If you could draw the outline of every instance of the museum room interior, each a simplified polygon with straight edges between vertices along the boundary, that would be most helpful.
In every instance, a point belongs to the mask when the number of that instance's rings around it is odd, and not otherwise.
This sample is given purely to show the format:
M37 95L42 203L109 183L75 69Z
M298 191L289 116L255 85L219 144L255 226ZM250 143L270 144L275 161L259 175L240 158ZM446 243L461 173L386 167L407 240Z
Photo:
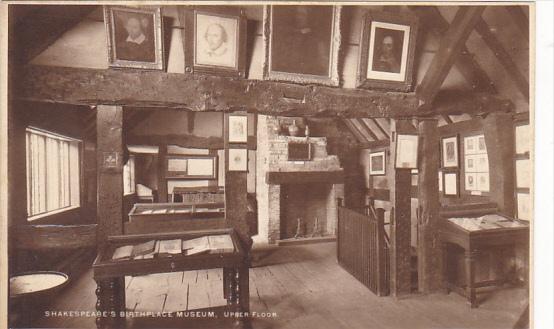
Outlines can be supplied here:
M529 328L529 233L532 220L533 134L530 115L529 6L283 5L189 6L9 5L8 187L9 325L15 328L509 328Z

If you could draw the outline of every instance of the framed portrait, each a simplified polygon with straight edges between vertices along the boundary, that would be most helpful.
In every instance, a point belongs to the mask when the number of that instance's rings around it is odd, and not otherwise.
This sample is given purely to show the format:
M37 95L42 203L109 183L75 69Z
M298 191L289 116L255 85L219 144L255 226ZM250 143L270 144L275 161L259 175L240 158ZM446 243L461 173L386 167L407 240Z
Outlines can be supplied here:
M264 61L264 79L283 81L290 81L298 83L312 83L335 86L339 86L338 59L341 39L340 32L341 6L297 5L286 6L282 5L264 7L264 48L265 52Z
M106 28L107 38L108 62L111 67L162 70L164 69L164 55L163 40L162 17L160 8L142 7L104 6L104 20Z
M446 137L441 139L442 147L442 165L444 168L453 167L458 167L458 136L452 136L450 137Z
M217 156L207 155L168 155L166 159L166 178L180 179L178 178L187 179L217 179Z
M240 149L228 149L228 171L239 171L244 172L248 171L248 151L245 147Z
M228 142L233 143L247 143L248 139L248 115L239 115L233 114L228 116Z
M467 137L464 137L464 154L467 155L476 154L477 152L477 141L475 136L471 136Z
M459 195L458 184L458 173L456 172L444 172L443 179L443 191L445 196L449 196L453 197Z
M385 175L386 171L385 160L386 154L385 156L385 151L380 151L382 152L377 152L369 154L369 165L370 175Z
M179 8L179 18L184 27L183 47L185 54L185 73L202 73L240 77L245 77L246 57L246 17L241 8L225 6L191 6Z
M418 19L414 16L397 13L378 12L369 11L364 18L360 35L360 47L357 78L357 86L364 88L373 88L403 91L408 91L412 89L415 44L418 26Z
M402 134L398 134L396 140L395 168L405 168L412 169L417 168L418 152L418 135Z

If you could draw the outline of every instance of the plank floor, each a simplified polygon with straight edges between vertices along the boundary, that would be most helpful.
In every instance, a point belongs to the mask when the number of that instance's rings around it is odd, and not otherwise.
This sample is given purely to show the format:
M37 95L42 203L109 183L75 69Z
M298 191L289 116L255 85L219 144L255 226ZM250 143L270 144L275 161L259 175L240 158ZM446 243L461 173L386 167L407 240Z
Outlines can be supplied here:
M250 270L250 291L251 311L260 315L268 313L277 315L269 317L254 317L252 323L254 329L361 329L404 328L408 329L427 328L490 328L507 329L512 327L528 302L525 288L506 288L483 295L484 299L478 309L470 309L463 297L453 293L448 295L441 293L426 295L414 295L401 299L390 297L377 297L340 267L336 262L335 243L316 244L280 247L263 255ZM163 311L167 312L213 308L225 305L222 290L222 270L203 270L194 272L181 272L126 278L127 309L131 311ZM46 309L52 311L94 311L95 299L95 285L91 270L70 285ZM135 319L127 320L127 327L138 328L229 328L231 322L227 319ZM43 328L94 328L94 317L40 317L33 326Z

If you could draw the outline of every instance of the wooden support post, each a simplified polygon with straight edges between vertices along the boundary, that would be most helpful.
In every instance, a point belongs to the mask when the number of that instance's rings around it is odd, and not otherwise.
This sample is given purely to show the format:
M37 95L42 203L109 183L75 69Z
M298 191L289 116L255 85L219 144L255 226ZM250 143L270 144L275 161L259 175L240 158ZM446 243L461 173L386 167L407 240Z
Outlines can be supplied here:
M166 176L166 169L167 163L166 159L167 155L167 146L168 145L164 144L159 145L158 154L158 202L163 203L168 202L168 190Z
M419 204L418 211L418 246L417 250L418 260L418 291L426 293L438 290L441 284L441 263L440 246L437 241L437 236L439 216L439 189L438 185L439 155L437 151L437 145L439 145L438 123L436 119L421 120L418 125L419 135L419 146L420 152L424 155L420 157L418 176L418 200Z
M247 216L247 171L229 171L229 148L242 148L246 149L247 145L239 144L230 146L227 140L226 136L228 136L228 115L226 113L224 127L225 151L225 207L226 205L225 214L227 223L236 230L242 241L245 247L249 250L252 244L252 240L250 236L249 228L246 220ZM253 170L253 168L246 168L249 169Z
M123 216L122 212L123 206L123 141L122 136L123 114L123 110L121 106L117 106L99 105L97 109L97 173L98 177L97 198L98 241L100 246L106 240L107 236L121 234L123 233Z
M390 193L390 200L392 208L391 214L390 261L390 281L391 295L398 296L409 294L411 289L410 266L411 213L411 169L395 169L396 138L399 133L413 131L410 120L391 120L391 140L389 168L389 173L388 177Z
M515 153L513 147L515 139L511 113L494 113L487 116L483 121L483 126L489 161L489 166L494 163L494 167L489 167L491 201L496 202L500 212L508 216L513 217L516 209L514 193L515 189L515 171L513 158Z

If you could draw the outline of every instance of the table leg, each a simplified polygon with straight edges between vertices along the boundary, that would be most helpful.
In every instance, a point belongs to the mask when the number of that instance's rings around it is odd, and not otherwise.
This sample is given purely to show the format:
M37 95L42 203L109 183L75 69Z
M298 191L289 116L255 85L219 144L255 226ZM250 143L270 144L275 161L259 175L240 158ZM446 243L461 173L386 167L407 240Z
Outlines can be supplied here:
M234 274L234 292L235 290L233 308L235 312L240 312L244 315L249 312L249 266L242 266L235 270ZM248 316L242 316L236 319L234 323L233 328L242 329L251 329L250 317L248 313Z
M449 247L448 243L443 243L442 246L442 276L443 274L442 280L442 284L446 294L450 293L449 279L448 258L448 247Z
M466 250L464 254L465 256L465 261L466 291L466 296L470 304L471 308L477 307L476 298L476 290L474 286L475 284L475 267L474 269L476 253L475 251Z
M97 285L96 292L97 297L96 308L97 312L96 325L98 329L115 328L120 328L125 317L120 317L120 312L125 310L125 305L124 278L116 278L112 279L96 280Z
M236 273L235 269L229 268L224 268L223 273L224 297L226 298L228 306L229 305L233 305L235 304L236 294L236 290L235 285L236 287L235 273Z

